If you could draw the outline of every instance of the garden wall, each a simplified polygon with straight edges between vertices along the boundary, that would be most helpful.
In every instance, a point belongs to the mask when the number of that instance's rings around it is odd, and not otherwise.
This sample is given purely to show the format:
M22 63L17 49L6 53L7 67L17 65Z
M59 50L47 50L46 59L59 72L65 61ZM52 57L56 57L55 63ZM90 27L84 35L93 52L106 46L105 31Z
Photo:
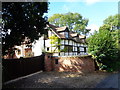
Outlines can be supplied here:
M96 71L95 70L94 60L90 57L92 56L77 56L75 57L71 56L65 57L67 56L59 57L52 56L52 54L46 54L45 57L45 70L48 71L56 71L60 72L65 71L78 72L82 72L80 73L84 72L83 73Z

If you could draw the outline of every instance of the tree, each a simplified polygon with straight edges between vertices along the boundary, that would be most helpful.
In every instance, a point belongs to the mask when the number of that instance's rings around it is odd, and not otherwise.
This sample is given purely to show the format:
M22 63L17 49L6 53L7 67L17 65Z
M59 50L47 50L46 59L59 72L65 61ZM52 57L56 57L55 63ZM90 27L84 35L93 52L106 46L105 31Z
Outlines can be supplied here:
M48 20L50 23L55 25L58 26L62 27L63 26L68 26L71 31L73 30L78 33L81 34L87 35L86 34L91 30L85 29L88 24L88 19L83 18L79 13L73 13L69 12L65 14L55 14L48 19Z
M120 28L120 14L115 14L117 15L110 16L103 21L103 26L100 27L100 29L107 29L111 30L118 29Z
M47 32L45 31L46 23L47 22L45 17L43 17L44 13L47 13L48 8L48 4L50 3L46 2L3 2L2 5L2 20L3 24L2 37L2 54L4 55L8 53L9 49L10 49L16 45L21 45L21 44L25 39L25 37L27 37L29 38L29 42L27 43L31 43L35 40L40 39L38 38ZM9 50L11 51L13 50Z
M108 30L105 30L97 32L88 39L88 52L95 58L97 63L98 63L99 68L102 69L113 70L113 69L116 65L117 60L118 58L117 59L118 55L118 51L117 53L118 49L116 47L116 43L117 45L115 38L113 38L112 33Z
M113 16L110 16L104 20L104 22L103 26L100 27L99 31L94 33L91 37L88 38L88 51L95 59L98 64L99 68L101 69L105 69L109 71L111 71L118 70L120 67L120 59L119 61L120 55L120 34L119 30L120 32L119 26L120 28L120 14L117 14Z
M116 40L116 47L118 50L119 51L119 54L120 54L120 14L117 14L112 16L108 16L108 18L107 18L103 21L103 26L100 27L99 31L101 31L102 30L103 31L103 30L108 30L111 31L112 34L112 36ZM117 55L120 56L120 55ZM118 58L119 58L119 57Z

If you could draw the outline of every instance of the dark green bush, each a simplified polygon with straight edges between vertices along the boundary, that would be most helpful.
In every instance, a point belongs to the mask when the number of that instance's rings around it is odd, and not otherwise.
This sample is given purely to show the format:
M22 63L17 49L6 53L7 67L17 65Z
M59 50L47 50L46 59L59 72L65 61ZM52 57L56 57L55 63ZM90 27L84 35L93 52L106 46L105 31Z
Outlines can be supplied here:
M97 64L99 67L99 69L104 70L102 69L109 71L114 71L118 70L119 66L120 68L120 63L118 55L118 50L119 52L118 46L118 42L119 40L117 39L118 37L117 31L112 32L108 30L102 30L98 32L93 33L95 34L93 35L89 38L87 39L88 43L88 52L92 55L94 59L96 59Z

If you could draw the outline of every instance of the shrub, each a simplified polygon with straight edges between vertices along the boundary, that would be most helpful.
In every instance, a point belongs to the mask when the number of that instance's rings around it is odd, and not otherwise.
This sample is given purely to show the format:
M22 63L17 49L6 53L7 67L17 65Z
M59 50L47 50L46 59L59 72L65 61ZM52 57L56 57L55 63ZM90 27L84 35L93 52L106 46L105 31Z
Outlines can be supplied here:
M117 46L118 48L118 43L116 42L117 38L115 35L112 34L114 33L108 30L102 30L98 32L93 33L95 34L93 35L89 38L87 39L88 43L88 51L93 57L96 61L98 66L100 67L98 68L102 70L104 69L108 71L114 71L118 69L120 65L120 61L118 59L118 50Z

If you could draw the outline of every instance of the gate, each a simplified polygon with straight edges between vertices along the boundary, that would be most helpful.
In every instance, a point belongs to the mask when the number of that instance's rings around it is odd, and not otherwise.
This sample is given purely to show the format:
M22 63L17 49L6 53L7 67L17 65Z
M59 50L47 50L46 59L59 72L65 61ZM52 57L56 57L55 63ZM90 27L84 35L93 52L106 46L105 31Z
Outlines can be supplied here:
M2 66L3 71L2 76L3 80L2 78L2 82L5 82L19 77L34 73L42 70L43 72L44 70L44 55L39 56L30 58L26 58L14 59L4 59L2 60L2 64L3 68Z

